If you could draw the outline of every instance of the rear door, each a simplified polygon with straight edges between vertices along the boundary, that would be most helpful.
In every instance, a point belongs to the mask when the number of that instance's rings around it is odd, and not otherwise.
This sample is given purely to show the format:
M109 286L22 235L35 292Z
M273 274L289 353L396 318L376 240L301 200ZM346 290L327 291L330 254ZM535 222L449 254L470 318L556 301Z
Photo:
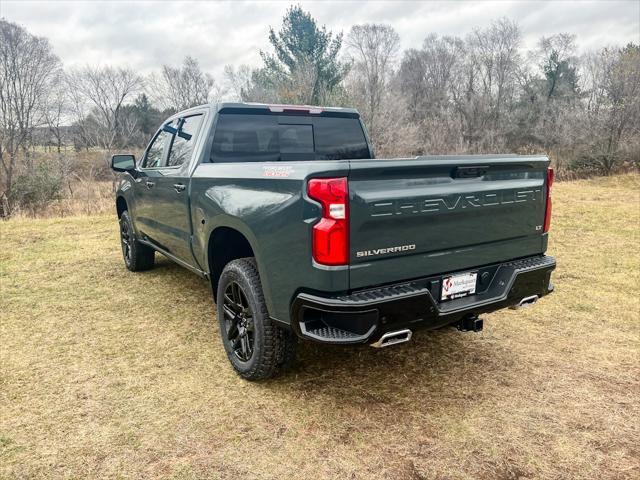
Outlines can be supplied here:
M479 266L542 253L546 248L546 236L543 231L546 196L546 171L549 163L547 157L507 156L436 156L389 160L358 160L350 162L349 186L350 202L350 288L358 288L473 268Z

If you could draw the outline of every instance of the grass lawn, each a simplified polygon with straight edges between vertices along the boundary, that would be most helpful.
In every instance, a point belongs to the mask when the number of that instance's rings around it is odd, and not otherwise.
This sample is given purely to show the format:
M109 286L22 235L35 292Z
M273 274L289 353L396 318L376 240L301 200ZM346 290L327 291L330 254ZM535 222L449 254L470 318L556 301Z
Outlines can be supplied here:
M640 177L632 175L555 184L550 254L557 257L556 292L529 309L517 312L509 310L485 316L483 333L460 333L453 329L417 333L410 343L386 349L332 347L301 343L298 365L286 376L264 383L247 383L234 374L224 354L207 284L161 257L155 270L139 274L129 273L122 264L115 215L1 222L0 277L0 478L286 478L397 479L640 478Z

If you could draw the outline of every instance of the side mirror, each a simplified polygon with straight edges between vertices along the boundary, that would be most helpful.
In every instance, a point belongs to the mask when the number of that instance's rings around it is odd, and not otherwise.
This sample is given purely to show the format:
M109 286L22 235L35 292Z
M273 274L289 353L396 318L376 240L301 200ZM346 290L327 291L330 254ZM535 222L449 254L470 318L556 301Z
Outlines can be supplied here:
M112 156L111 161L111 167L113 171L120 172L130 172L135 170L135 156L131 154L117 154Z

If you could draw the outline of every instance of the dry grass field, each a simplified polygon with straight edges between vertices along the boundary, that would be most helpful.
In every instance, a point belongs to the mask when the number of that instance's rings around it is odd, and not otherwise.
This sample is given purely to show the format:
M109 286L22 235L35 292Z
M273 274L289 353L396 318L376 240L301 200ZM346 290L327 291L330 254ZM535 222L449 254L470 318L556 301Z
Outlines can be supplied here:
M194 478L495 479L640 479L640 176L629 175L556 184L550 254L557 256L556 292L530 309L487 315L483 333L460 333L453 329L417 333L410 343L378 351L368 347L338 348L302 343L297 367L288 375L263 384L241 381L233 372L224 355L207 286L202 280L161 258L156 269L142 274L129 273L122 264L115 215L13 220L2 223L0 259L1 302L0 335L0 478Z

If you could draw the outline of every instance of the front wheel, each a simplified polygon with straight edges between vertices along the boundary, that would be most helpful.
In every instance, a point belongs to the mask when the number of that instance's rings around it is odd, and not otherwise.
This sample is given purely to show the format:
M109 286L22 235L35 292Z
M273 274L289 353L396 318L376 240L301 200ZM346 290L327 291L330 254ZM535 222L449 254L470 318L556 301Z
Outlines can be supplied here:
M217 294L217 312L223 344L228 357L233 367L240 376L248 380L258 380L270 378L291 364L295 357L296 337L291 333L273 325L267 311L255 259L251 258L245 258L232 261L226 265L218 283Z
M140 243L136 240L131 219L130 214L126 210L121 214L120 221L120 238L124 262L128 270L133 271L138 271L147 270L153 267L154 263L154 259L155 251L150 247Z

